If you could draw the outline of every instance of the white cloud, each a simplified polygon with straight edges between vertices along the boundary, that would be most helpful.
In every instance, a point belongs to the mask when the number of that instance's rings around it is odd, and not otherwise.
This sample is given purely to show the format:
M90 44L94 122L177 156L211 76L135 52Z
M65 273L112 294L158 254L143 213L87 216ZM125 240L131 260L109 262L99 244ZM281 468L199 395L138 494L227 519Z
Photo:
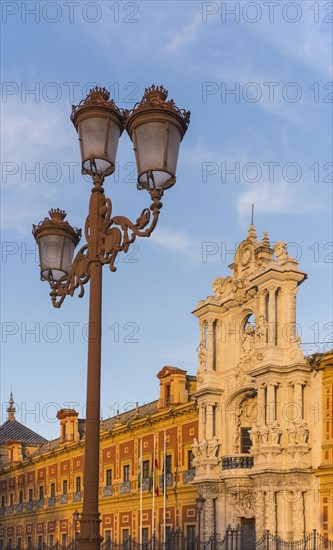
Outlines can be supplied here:
M201 254L197 252L201 250L200 246L196 246L196 244L193 239L190 238L185 231L180 232L176 232L170 229L159 228L150 238L152 242L161 246L167 250L178 253L184 256L185 258L195 262L202 262Z
M256 212L262 212L266 214L277 214L302 215L317 210L321 210L322 206L318 203L316 204L311 200L306 197L306 186L300 182L294 183L288 183L284 181L279 183L267 183L257 184L246 191L240 196L237 202L237 207L239 219L248 218L249 208L252 203L254 203Z

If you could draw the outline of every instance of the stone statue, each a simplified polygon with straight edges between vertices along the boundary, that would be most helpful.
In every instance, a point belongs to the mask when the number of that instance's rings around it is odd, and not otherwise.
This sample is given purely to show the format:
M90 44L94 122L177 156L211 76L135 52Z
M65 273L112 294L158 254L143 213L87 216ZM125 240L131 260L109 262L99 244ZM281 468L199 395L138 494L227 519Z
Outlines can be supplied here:
M208 457L211 458L216 458L219 447L219 442L216 436L214 436L212 440L209 442L208 447Z
M264 343L266 340L268 324L266 320L265 319L264 315L260 315L257 323L256 324L256 334L259 341Z
M199 443L198 450L199 455L198 456L202 458L206 458L207 456L207 449L208 445L206 440L205 438Z
M307 425L305 421L303 420L302 420L299 425L297 431L297 439L299 444L306 444L308 440L309 434L309 430Z
M278 445L279 443L282 432L282 431L277 421L275 420L274 420L270 427L271 444L274 445Z
M194 438L192 447L192 451L194 458L198 458L199 456L199 444L196 438Z
M286 430L287 430L289 438L289 444L295 444L296 442L296 428L294 423L292 422L290 422L290 423Z
M278 261L278 263L286 262L289 258L287 250L287 246L285 242L283 241L278 241L274 246L274 253Z
M201 342L200 347L198 352L199 368L201 371L205 371L206 370L207 358L207 349Z
M216 298L221 298L222 291L222 287L224 282L224 278L220 277L217 277L212 283L213 290Z
M268 441L268 436L269 430L267 425L266 424L262 424L259 428L260 438L261 438L261 442L263 445L267 445Z
M258 447L260 443L260 431L257 425L257 424L254 423L249 433L251 441L253 447Z

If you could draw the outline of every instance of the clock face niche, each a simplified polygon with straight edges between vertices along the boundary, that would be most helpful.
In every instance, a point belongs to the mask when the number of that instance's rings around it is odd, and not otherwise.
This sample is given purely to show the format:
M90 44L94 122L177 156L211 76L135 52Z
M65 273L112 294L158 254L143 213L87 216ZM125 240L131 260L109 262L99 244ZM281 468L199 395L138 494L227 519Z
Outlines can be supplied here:
M244 243L244 245L240 247L239 252L239 261L242 267L247 267L251 261L253 257L253 248L248 243Z

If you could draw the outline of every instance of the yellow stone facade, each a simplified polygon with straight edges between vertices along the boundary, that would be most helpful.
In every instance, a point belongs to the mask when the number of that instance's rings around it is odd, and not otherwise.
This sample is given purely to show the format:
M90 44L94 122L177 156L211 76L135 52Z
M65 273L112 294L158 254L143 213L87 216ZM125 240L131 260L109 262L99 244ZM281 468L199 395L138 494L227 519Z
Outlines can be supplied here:
M166 448L166 530L179 527L193 537L196 529L196 489L191 484L194 474L191 450L193 438L197 437L198 423L195 401L189 399L196 387L195 377L187 376L185 371L172 367L164 367L158 375L160 383L160 396L158 400L102 422L100 456L100 499L101 533L105 540L109 537L118 543L130 536L140 539L140 520L142 524L142 538L151 538L153 530L158 538L163 538L164 522L163 468L164 458L164 436ZM68 544L74 539L80 525L73 520L73 512L82 510L84 447L84 421L80 421L76 412L70 409L62 409L57 415L60 422L60 438L42 445L37 451L32 445L24 458L10 454L2 456L4 464L1 473L0 541L2 545L38 545L42 542L51 545L57 541ZM139 462L141 466L142 492L138 477ZM140 518L140 501L142 497L142 514ZM139 460L141 444L143 456ZM7 449L9 454L12 442Z

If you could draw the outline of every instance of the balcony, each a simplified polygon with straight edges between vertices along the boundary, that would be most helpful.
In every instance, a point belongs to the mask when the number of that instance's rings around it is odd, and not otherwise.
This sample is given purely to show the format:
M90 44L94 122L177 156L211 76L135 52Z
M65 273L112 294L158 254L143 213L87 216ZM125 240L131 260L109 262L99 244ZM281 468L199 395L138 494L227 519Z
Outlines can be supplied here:
M12 514L14 511L14 507L15 506L12 505L8 506L7 511L8 514Z
M30 501L26 504L25 509L27 511L32 511L33 509L33 501Z
M80 502L82 498L82 493L79 491L73 493L73 502Z
M44 499L40 499L36 500L36 509L40 509L44 507Z
M173 484L173 474L171 473L167 473L166 478L166 486L172 486ZM159 477L159 483L160 487L163 487L164 483L164 476L162 475L160 476Z
M0 516L3 516L5 513L5 508L0 508Z
M150 491L152 487L152 478L150 477L144 477L142 480L142 490L145 491Z
M62 504L67 504L68 502L68 496L67 494L63 494L61 495L60 495L59 499L59 503Z
M131 492L131 482L129 481L124 481L119 484L119 492L120 494L129 493Z
M254 457L250 455L246 454L247 455L243 454L243 455L232 456L228 456L222 457L222 470L241 469L249 469L253 467L254 461Z
M182 472L182 480L183 484L187 484L191 482L194 478L196 474L196 469L194 468L192 468Z
M16 512L22 512L23 510L23 503L20 503L16 505Z
M48 506L55 506L56 502L56 497L54 496L50 497L48 499Z
M103 487L102 488L102 495L103 497L112 496L113 494L113 489L112 485L107 485Z

